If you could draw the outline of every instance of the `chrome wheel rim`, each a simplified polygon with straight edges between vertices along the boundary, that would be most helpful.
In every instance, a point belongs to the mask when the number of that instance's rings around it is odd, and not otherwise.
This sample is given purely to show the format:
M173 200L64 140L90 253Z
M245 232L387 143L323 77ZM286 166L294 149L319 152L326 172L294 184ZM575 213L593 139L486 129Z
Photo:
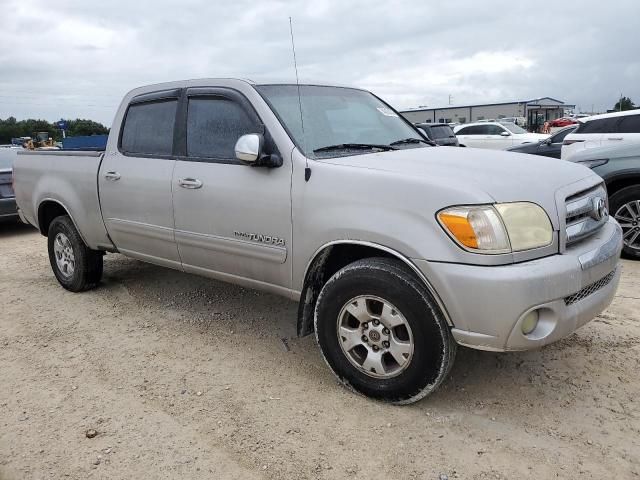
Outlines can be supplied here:
M640 251L640 200L634 200L623 205L618 209L614 216L620 225L623 231L623 241L625 246L637 251Z
M366 295L353 298L344 305L340 311L337 322L337 331L338 341L343 352L351 364L366 375L377 378L391 378L400 374L410 365L414 350L414 342L410 326L406 319L396 307L386 300L376 296Z
M75 255L69 238L63 233L59 233L55 236L53 248L56 262L59 272L66 278L70 278L73 274L75 270Z

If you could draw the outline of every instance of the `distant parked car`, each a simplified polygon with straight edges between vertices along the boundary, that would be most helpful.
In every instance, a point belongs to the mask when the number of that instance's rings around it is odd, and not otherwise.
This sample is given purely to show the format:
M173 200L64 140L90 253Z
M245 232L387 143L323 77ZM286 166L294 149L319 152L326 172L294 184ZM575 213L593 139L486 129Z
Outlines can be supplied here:
M564 117L562 118L556 119L551 121L550 124L551 127L565 127L571 125L577 124L578 122L577 120L570 118Z
M574 154L579 151L585 149L608 146L619 143L634 142L640 142L640 109L591 116L580 120L579 126L577 130L566 137L563 143L561 158L568 159Z
M531 154L557 158L559 159L561 155L561 148L565 137L576 129L578 125L574 124L560 130L548 138L535 143L528 143L514 146L507 149L508 151Z
M496 121L503 123L512 123L517 125L521 127L525 127L526 121L525 117L504 117Z
M12 172L14 160L17 156L17 149L9 148L2 148L0 151L0 222L8 221L14 221L18 219L17 209L12 184Z
M491 149L505 150L510 147L526 143L536 143L547 138L549 135L530 133L518 126L512 123L502 122L476 122L455 127L454 131L458 139L461 146Z
M628 257L640 260L640 143L623 143L581 150L570 157L571 162L579 163L590 168L605 180L609 197L609 211L622 227L624 244L623 253Z
M434 124L424 123L420 123L415 125L424 131L429 139L441 146L452 146L459 147L459 142L451 126L447 124L433 123Z

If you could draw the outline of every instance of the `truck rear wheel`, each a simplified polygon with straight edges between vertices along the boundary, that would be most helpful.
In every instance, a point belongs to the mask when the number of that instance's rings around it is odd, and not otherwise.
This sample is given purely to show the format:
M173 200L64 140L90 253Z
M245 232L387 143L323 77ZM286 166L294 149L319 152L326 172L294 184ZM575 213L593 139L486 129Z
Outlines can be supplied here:
M315 327L316 337L326 362L340 381L349 388L372 398L398 404L408 404L420 400L435 390L447 376L455 357L456 345L451 336L448 326L432 296L407 268L399 262L385 258L370 258L357 261L341 269L327 281L318 297L315 314Z
M623 232L623 254L629 258L640 260L640 185L634 185L621 189L610 197L610 208L611 212L622 228Z
M103 271L103 256L102 252L89 249L81 238L69 216L58 216L51 222L48 232L48 250L51 267L58 282L66 289L73 292L81 292L95 287L100 281Z

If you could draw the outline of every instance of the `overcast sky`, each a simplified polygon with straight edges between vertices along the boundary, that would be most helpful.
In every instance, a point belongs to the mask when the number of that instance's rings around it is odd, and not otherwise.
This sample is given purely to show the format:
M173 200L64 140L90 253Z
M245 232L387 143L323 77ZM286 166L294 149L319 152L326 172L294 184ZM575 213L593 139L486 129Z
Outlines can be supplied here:
M288 19L292 15L301 82L319 80L369 88L399 109L421 105L445 106L452 95L452 105L518 100L550 96L578 106L582 111L611 109L621 92L640 105L640 2L636 0L592 0L547 2L452 0L391 1L318 0L302 2L255 0L184 0L173 2L161 0L112 0L97 2L82 0L0 0L0 118L90 118L110 125L122 95L136 86L170 80L205 77L242 77L257 80L294 79Z

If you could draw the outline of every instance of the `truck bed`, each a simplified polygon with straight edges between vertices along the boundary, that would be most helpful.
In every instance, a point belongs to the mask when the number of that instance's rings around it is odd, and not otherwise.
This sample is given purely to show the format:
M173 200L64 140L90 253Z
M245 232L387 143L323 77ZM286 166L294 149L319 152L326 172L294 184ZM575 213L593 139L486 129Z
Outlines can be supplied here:
M66 209L73 218L87 245L96 249L108 249L113 247L108 237L101 215L98 188L98 174L104 153L93 151L36 150L36 151L19 151L14 167L15 175L20 177L20 182L16 182L15 189L16 201L20 206L22 215L30 223L40 229L40 215L42 205L53 202L57 203Z

